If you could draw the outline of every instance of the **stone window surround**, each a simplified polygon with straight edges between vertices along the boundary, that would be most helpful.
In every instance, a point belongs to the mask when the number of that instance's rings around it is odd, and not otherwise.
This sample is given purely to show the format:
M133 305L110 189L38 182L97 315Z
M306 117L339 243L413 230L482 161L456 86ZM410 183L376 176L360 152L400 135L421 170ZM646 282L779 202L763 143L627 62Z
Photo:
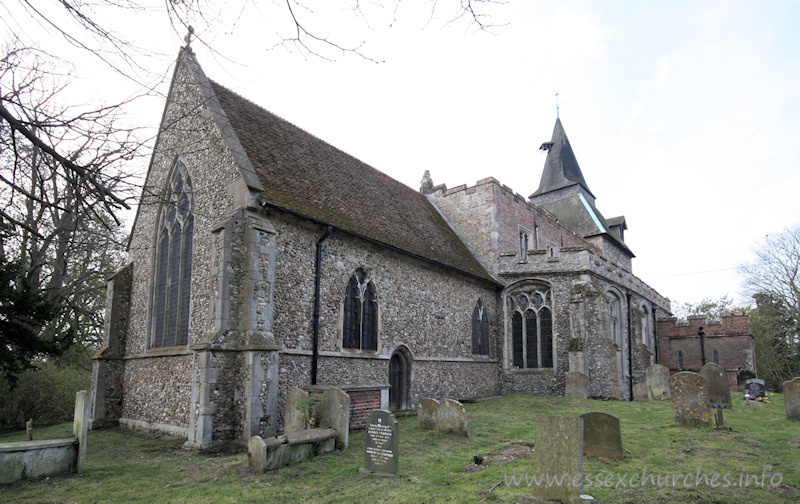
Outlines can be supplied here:
M358 270L364 271L364 281L365 289L368 284L372 286L375 297L375 330L376 348L372 349L352 348L344 346L344 320L345 304L347 293L347 287L345 287L345 295L341 297L339 305L339 314L337 322L337 350L342 355L364 354L365 355L380 355L382 350L381 333L382 333L381 306L379 291L377 284L371 277L369 270L364 264L355 269L352 275L346 281L349 283Z
M554 374L558 366L558 334L556 324L556 301L553 296L551 283L541 278L527 278L515 282L507 286L502 296L503 301L504 317L503 369L507 372L518 374ZM509 308L509 299L517 294L537 291L549 293L549 308L551 312L552 363L552 368L517 368L513 366L513 336L511 322L513 312Z
M188 163L183 156L176 156L165 180L163 189L161 193L161 201L157 214L155 231L153 237L153 243L151 261L151 283L147 314L147 325L146 352L158 354L164 353L171 355L171 351L164 352L164 349L173 348L179 350L187 348L189 341L182 343L178 341L179 336L176 336L176 345L155 345L155 309L157 290L156 276L159 265L158 255L159 249L159 236L163 218L165 204L168 200L169 188L177 171L181 171L191 187L191 178L189 172ZM191 333L191 317L192 307L191 284L189 284L189 304L186 310L187 323L187 333ZM188 216L193 218L194 208L194 202L193 193L188 191L189 203ZM185 249L181 254L181 264L185 258ZM193 240L189 252L190 256L194 247ZM183 295L179 288L179 298ZM189 219L185 216L184 221Z
M473 356L489 357L489 334L487 309L483 305L482 301L479 297L474 307L472 317L472 345L471 352ZM484 335L484 326L486 330ZM476 342L478 347L476 350ZM477 325L476 322L476 315L477 317Z

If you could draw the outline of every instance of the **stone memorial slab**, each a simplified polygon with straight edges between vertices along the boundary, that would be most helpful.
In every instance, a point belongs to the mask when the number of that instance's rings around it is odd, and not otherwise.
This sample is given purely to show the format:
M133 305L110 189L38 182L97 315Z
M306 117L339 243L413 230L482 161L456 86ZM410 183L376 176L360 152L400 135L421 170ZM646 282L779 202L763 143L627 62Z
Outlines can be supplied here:
M669 400L671 396L670 395L669 380L670 376L668 368L660 364L655 364L647 368L646 373L646 381L648 388L648 396L651 401L656 400Z
M689 372L681 372L670 377L669 382L673 408L676 423L682 425L691 425L710 426L712 417L706 382L705 378L697 373Z
M790 420L800 420L800 377L796 377L791 380L783 383L783 391L785 403L786 418Z
M583 453L600 457L606 457L610 459L623 459L624 457L619 419L618 417L602 412L591 412L581 415L583 422Z
M759 399L757 398L765 397L766 393L765 383L763 379L754 378L746 381L745 388L745 394L751 399Z
M317 406L318 415L317 424L319 428L331 428L335 429L337 433L336 440L336 448L341 450L346 449L349 443L349 422L350 398L348 394L337 388L332 388L325 391L321 396Z
M375 410L370 413L366 428L366 434L365 467L359 469L363 472L376 476L393 476L398 471L399 447L398 423L394 415L386 410Z
M469 432L466 412L463 405L460 402L450 399L441 402L437 408L437 422L439 431L469 437Z
M310 402L308 392L299 388L291 390L287 396L285 407L284 420L284 434L289 434L307 429L307 424L309 413L309 408Z
M86 390L81 390L76 393L73 428L73 434L78 443L75 472L78 474L83 474L85 467L87 449L88 433L88 424L90 412L90 398Z
M701 368L700 373L705 379L707 384L710 403L717 405L725 405L726 408L732 408L732 404L729 383L728 385L727 373L722 367L714 363L707 363Z
M263 438L259 436L253 436L248 441L248 466L253 470L259 472L266 472L266 464L267 446Z
M548 485L544 484L530 487L536 497L547 500L559 500L566 503L580 500L583 478L583 438L584 430L583 419L579 417L568 417L548 415L536 415L535 451L534 460L534 474L538 477L545 475L545 481L548 475L555 484ZM560 477L566 475L559 481L556 477Z
M419 430L438 430L438 415L437 410L440 403L438 400L430 398L421 398L417 412Z
M634 401L643 402L648 402L649 400L648 386L644 383L638 383L633 386L633 395Z
M579 398L586 399L588 396L588 376L582 373L576 372L571 372L566 374L565 381L565 397Z

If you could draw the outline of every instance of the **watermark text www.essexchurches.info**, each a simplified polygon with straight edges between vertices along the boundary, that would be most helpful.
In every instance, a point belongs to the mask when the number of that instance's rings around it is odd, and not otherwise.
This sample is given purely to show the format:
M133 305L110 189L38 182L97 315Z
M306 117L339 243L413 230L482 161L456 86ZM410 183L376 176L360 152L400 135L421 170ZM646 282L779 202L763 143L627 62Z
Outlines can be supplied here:
M538 474L525 473L504 475L506 486L543 486L547 487L560 486L579 487L582 483L584 488L596 487L619 488L652 486L663 487L680 487L689 488L703 486L709 486L715 488L743 487L763 487L767 485L780 485L783 480L782 473L772 473L772 466L766 465L760 474L746 472L744 467L737 473L711 473L703 472L700 466L693 472L669 474L650 473L645 465L641 472L627 473L602 472L594 473L589 472L584 475L563 473L559 474L542 473Z

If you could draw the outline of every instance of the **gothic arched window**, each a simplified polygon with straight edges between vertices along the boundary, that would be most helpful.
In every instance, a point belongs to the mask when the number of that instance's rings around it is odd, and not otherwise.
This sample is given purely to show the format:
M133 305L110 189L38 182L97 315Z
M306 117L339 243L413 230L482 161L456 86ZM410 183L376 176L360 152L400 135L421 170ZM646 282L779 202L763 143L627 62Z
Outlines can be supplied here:
M623 323L621 299L613 292L609 292L609 302L608 306L609 310L609 335L616 345L622 346L623 342Z
M190 297L192 261L193 221L193 196L191 179L184 163L177 161L168 180L161 206L156 231L157 240L155 256L153 301L151 311L151 347L186 345L188 341Z
M508 308L511 315L511 332L512 366L518 368L553 368L553 339L552 302L550 290L546 287L536 287L508 296Z
M367 350L377 350L378 315L377 296L373 282L367 279L367 274L363 268L359 268L351 277L346 288L343 310L343 348Z
M472 354L484 355L488 355L488 317L480 299L477 302L472 315Z

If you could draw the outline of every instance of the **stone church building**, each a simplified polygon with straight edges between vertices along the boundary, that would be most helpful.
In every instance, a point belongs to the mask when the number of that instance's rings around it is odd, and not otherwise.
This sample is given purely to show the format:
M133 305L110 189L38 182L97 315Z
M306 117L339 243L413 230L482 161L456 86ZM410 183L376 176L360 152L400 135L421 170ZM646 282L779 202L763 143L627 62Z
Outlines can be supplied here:
M670 314L670 303L631 272L633 254L625 242L625 217L606 218L599 212L559 119L551 140L541 146L548 154L539 187L526 199L490 176L469 187L436 185L427 171L417 192L208 79L188 47L180 51L128 248L130 263L109 279L104 347L95 355L92 394L93 425L116 424L186 436L188 446L205 447L281 432L285 399L290 389L335 386L350 394L353 419L360 408L414 409L421 397L460 399L518 393L563 396L567 372L579 372L588 377L588 397L630 399L633 384L645 381L645 368L656 360L656 319Z

